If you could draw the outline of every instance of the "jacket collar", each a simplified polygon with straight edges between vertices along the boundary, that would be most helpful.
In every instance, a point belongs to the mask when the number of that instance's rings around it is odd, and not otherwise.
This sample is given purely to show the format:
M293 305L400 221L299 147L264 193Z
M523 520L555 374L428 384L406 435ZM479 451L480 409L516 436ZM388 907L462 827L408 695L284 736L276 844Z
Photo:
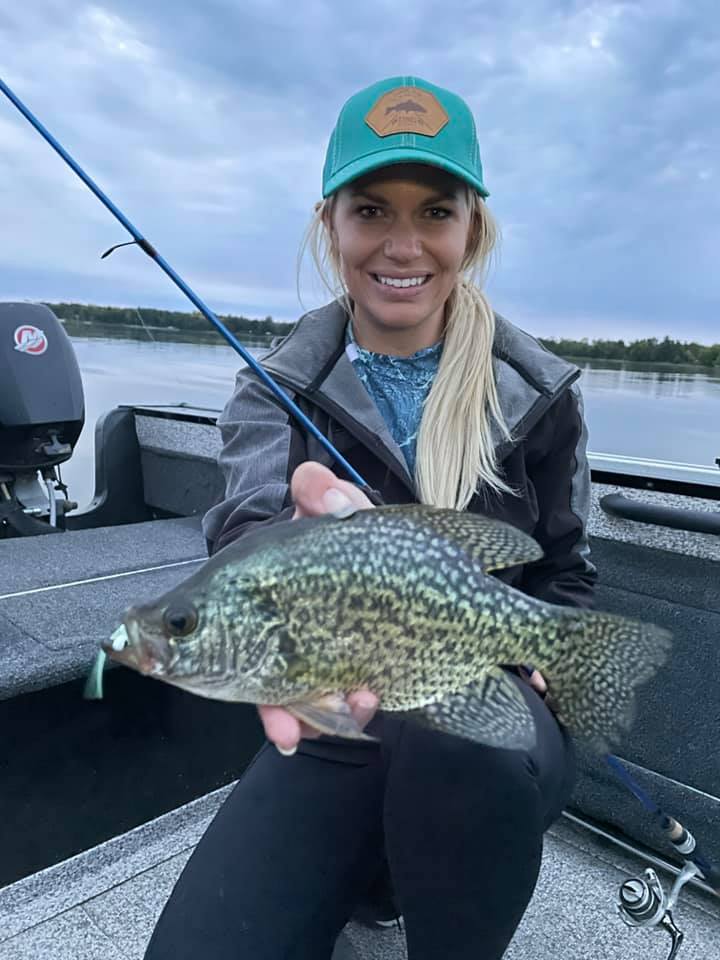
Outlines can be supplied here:
M333 415L341 411L363 430L375 436L384 449L387 464L414 490L414 485L403 456L374 402L359 379L345 351L345 332L348 315L338 300L302 316L287 337L262 357L262 365L288 387L313 400ZM493 425L493 438L501 460L518 443L557 396L581 374L579 368L548 351L534 338L512 324L499 314L495 314L496 328L493 349L493 361L500 406L512 438L508 443Z
M365 431L377 438L385 452L387 465L413 490L414 483L402 453L372 398L358 377L345 349L345 333L348 315L338 300L326 306L302 316L290 333L281 343L262 358L262 365L290 387L317 403L334 415L342 411Z

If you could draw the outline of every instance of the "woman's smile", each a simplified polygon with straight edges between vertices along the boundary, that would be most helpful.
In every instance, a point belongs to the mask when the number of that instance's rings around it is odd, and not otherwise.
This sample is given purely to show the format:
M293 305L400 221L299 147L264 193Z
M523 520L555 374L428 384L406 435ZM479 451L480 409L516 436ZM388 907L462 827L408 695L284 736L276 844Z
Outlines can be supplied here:
M379 293L390 300L399 302L416 298L425 292L433 277L433 273L422 271L416 271L408 275L401 275L388 270L380 272L368 272L373 282L379 289Z

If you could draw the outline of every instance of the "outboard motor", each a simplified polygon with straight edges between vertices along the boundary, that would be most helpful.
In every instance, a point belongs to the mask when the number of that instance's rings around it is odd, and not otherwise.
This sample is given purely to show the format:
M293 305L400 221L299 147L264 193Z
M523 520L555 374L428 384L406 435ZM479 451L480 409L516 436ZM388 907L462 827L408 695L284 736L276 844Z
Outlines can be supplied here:
M66 499L67 488L61 482L60 465L70 458L84 424L84 399L81 375L72 345L60 322L46 305L25 303L0 303L0 538L52 533L64 528L64 515L78 505Z

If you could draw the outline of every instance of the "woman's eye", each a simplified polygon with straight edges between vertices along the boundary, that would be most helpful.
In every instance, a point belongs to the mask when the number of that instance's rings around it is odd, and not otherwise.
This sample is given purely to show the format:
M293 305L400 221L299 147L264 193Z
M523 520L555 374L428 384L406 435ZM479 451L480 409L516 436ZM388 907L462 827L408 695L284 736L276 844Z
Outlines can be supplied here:
M373 219L382 212L380 208L375 206L365 205L358 208L357 212L362 218L367 219Z
M445 219L451 215L452 211L447 208L439 207L431 207L433 208L428 208L427 213L430 214L431 219Z

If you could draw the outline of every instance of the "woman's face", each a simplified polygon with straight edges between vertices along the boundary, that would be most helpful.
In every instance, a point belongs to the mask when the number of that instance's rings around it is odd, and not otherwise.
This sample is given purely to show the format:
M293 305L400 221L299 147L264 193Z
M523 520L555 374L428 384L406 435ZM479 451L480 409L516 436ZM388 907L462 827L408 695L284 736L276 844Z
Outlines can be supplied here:
M361 345L379 352L413 352L438 341L442 335L445 303L455 284L466 251L470 222L470 211L467 191L461 181L439 169L419 164L405 164L383 168L339 190L333 212L331 228L333 242L339 255L345 283L354 304L354 328Z

